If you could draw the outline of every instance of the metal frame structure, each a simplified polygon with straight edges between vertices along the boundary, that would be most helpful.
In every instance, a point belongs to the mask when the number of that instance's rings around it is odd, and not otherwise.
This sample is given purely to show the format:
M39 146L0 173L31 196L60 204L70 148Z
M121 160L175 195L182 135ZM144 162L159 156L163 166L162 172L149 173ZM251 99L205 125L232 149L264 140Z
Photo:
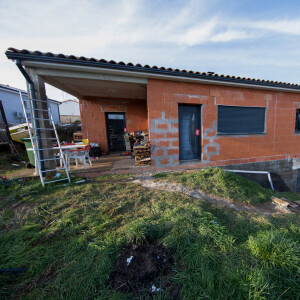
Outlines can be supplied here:
M52 114L49 107L48 110L42 109L37 109L35 104L33 106L33 100L29 97L30 109L30 117L31 121L37 121L41 120L46 121L44 120L50 121L53 128L44 128L39 125L39 129L35 126L35 122L31 122L31 126L27 116L23 98L21 92L19 92L20 98L28 129L33 151L34 152L35 162L40 178L42 185L44 186L47 184L62 181L68 180L70 183L70 179L66 163L61 146L55 125ZM57 143L60 155L59 159L63 161L63 167L56 169L42 169L41 164L45 161L53 160L56 161L57 159L56 157L44 159L44 157L40 158L41 151L54 150L53 148L45 148L41 147L41 139L55 140ZM50 180L51 181L46 181L45 173L50 172L58 171L60 170L64 170L66 174L66 178ZM40 131L50 131L54 132L55 138L43 138L39 135ZM36 117L36 111L43 111L48 113L48 118L43 119ZM46 102L48 101L42 100L34 99L34 101Z

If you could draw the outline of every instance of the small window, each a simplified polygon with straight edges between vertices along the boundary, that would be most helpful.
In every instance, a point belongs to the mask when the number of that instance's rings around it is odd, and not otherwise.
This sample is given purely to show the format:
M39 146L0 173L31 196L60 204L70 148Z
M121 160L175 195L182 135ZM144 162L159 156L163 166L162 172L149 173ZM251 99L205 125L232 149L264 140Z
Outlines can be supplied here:
M296 113L296 117L295 130L296 132L300 132L300 109L297 109Z
M218 133L223 134L258 134L265 133L265 108L253 107L228 106L218 106Z
M124 119L124 115L122 114L108 114L108 119L113 119L117 120L115 119L122 120Z

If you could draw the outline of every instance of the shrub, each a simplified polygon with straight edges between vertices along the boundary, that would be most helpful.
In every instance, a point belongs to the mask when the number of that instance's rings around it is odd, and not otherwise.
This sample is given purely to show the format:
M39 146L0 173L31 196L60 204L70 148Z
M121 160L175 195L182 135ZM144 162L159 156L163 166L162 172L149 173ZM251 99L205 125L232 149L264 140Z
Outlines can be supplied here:
M79 124L64 124L66 125L60 124L62 125L56 125L56 129L60 140L62 143L63 141L70 142L73 140L73 133L76 132L81 131L81 125Z

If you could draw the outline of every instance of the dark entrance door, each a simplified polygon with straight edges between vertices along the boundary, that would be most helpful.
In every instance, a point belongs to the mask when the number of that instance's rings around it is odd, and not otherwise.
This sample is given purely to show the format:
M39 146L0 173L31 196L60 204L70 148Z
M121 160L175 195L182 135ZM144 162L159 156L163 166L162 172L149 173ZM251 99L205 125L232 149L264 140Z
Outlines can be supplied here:
M125 113L106 113L106 123L108 142L108 147L110 152L119 151L123 151L126 149L125 145L124 134L124 130L126 126L125 123Z
M189 105L179 104L179 159L184 160L201 159L201 126L200 128L201 122L200 105Z

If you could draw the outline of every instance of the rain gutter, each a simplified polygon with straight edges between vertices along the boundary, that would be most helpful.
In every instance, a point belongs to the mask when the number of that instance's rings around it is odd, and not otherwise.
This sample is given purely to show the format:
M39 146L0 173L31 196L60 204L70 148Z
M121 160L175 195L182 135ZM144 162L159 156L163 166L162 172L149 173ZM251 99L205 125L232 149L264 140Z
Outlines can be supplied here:
M34 124L35 128L40 128L38 118L37 108L36 101L36 96L35 91L34 84L32 80L22 65L21 61L20 59L16 59L16 64L18 68L27 81L29 88L30 97L29 97L32 101L33 110L31 111L33 112ZM42 150L38 150L41 166L41 171L43 178L45 175L45 168L43 158L43 152ZM39 129L35 129L36 133L36 137L38 146L38 149L42 149L41 136L41 134ZM36 159L36 163L38 163L37 158ZM30 128L27 129L30 130Z
M227 85L236 86L242 86L250 88L259 88L295 92L300 92L300 86L269 82L265 81L255 81L239 78L232 78L215 75L198 74L187 72L156 68L149 68L141 66L129 66L125 64L124 65L116 63L108 63L86 60L72 59L49 56L42 56L19 53L16 53L7 51L6 56L10 59L20 59L25 62L39 62L47 64L48 63L60 65L67 65L93 67L93 69L105 70L110 71L121 72L125 75L130 76L137 76L149 78L154 78L168 80L191 80L207 84Z

